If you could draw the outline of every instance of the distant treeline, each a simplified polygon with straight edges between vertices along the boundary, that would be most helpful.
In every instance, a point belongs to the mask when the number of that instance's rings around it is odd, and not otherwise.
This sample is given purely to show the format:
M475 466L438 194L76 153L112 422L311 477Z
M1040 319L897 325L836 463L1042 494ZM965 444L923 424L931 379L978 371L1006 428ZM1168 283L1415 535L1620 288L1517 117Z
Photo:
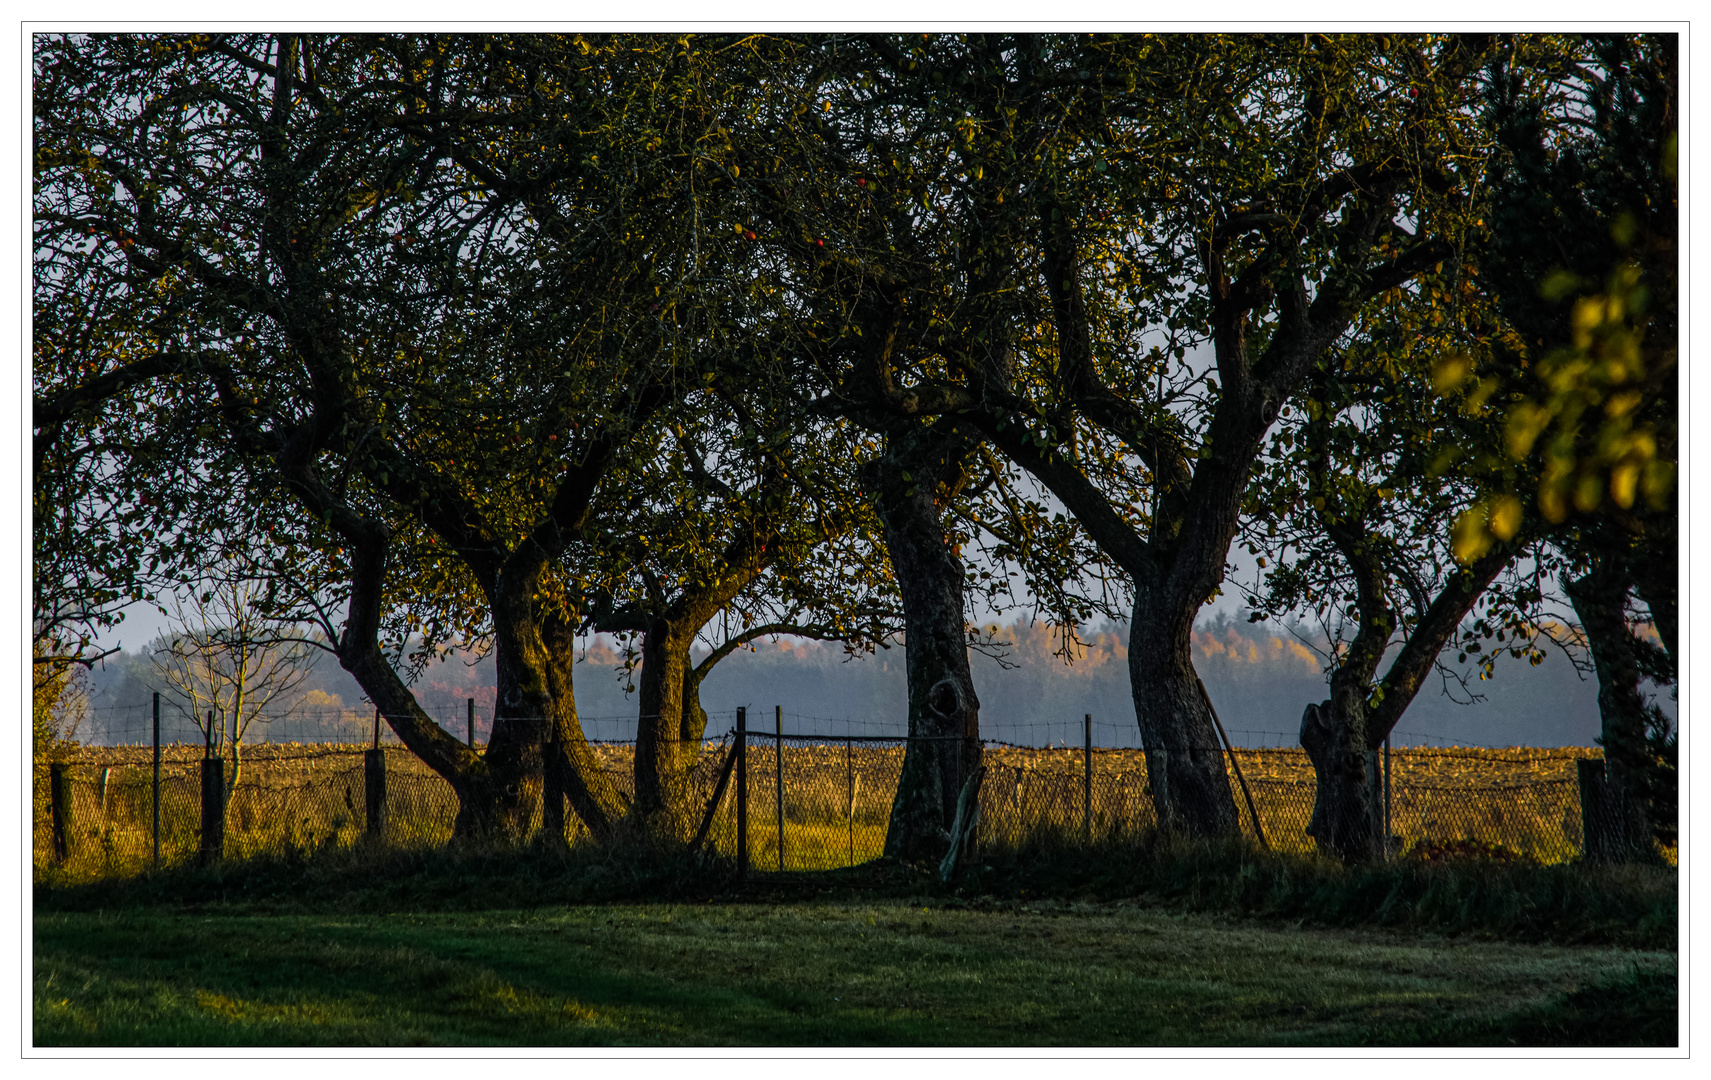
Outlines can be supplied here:
M999 659L977 654L973 661L983 729L989 738L1032 745L1082 739L1082 716L1094 716L1096 740L1103 745L1137 744L1127 673L1127 627L1113 623L1084 631L1065 659L1058 630L1020 622L988 628L1002 644ZM727 730L739 705L748 707L751 726L771 731L775 706L784 709L786 730L831 733L902 734L906 725L905 655L900 643L869 656L848 657L837 643L781 639L730 656L715 669L701 689L711 734ZM1553 654L1537 669L1520 662L1498 665L1496 679L1470 684L1485 700L1461 705L1434 679L1413 703L1397 731L1468 745L1589 745L1599 730L1595 681L1580 676L1565 658ZM1321 658L1298 637L1221 615L1202 623L1194 635L1194 662L1226 728L1237 745L1293 745L1303 707L1326 696ZM146 651L112 656L90 676L92 711L79 736L94 743L139 741L142 729L136 722L154 687ZM577 702L589 738L634 738L635 696L626 693L620 653L608 639L594 638L586 645L578 665ZM477 739L486 737L496 694L491 659L456 656L429 666L414 685L424 709L463 737L468 699L475 698ZM310 741L343 710L343 728L366 704L361 689L329 656L321 658L301 687L296 718L266 724L266 739Z

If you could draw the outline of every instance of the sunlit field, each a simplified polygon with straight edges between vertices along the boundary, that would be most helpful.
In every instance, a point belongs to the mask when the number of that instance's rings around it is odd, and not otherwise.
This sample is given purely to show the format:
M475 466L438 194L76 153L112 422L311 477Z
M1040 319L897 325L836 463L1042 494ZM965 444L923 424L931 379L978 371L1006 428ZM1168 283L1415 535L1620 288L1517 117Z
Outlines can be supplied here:
M1574 761L1601 755L1596 749L1558 748L1546 750L1409 749L1391 755L1390 830L1400 854L1417 842L1472 839L1545 864L1574 858L1579 850L1581 830ZM881 854L903 752L900 743L785 741L782 759L772 738L752 739L748 752L748 851L754 870L814 870L859 864ZM1011 848L1052 838L1068 844L1142 834L1155 826L1144 751L1094 750L1090 786L1081 749L988 746L978 842L985 849ZM227 810L225 855L240 856L354 846L365 833L364 746L265 744L245 750L242 771ZM84 748L72 766L72 852L53 872L65 879L132 875L152 865L152 757L148 747ZM1278 852L1306 852L1314 789L1310 764L1299 750L1241 750L1237 757L1268 845ZM457 804L450 786L400 746L385 750L387 777L385 843L405 847L441 845L450 839ZM201 747L178 745L162 748L160 860L166 865L195 856L198 846ZM713 814L706 843L711 850L734 858L737 844L736 786L733 781ZM45 764L36 768L35 864L39 873L53 864ZM710 742L691 773L695 805L705 810L729 745ZM620 790L631 786L633 748L627 744L594 746ZM1232 769L1231 786L1246 833L1254 831L1245 796ZM572 816L568 830L573 843L584 831ZM530 832L540 826L537 798Z

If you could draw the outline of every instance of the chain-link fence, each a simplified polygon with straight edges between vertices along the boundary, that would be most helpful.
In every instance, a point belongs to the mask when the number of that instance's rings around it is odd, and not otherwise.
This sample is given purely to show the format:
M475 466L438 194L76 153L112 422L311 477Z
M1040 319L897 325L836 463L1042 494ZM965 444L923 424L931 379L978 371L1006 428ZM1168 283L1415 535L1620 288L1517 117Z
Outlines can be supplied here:
M740 830L746 833L749 866L758 871L823 869L858 864L881 854L909 739L899 736L786 732L780 716L768 731L747 730L742 755L733 755L735 730L703 744L682 784L705 847L735 858ZM225 808L218 853L231 856L352 845L366 834L394 846L436 846L450 839L459 805L451 785L401 746L269 744L244 748L237 768L224 761L217 790ZM1602 755L1582 748L1522 749L1410 748L1383 755L1380 799L1393 848L1471 840L1550 863L1574 858L1583 846L1576 760ZM156 862L156 807L160 863L196 858L206 844L204 745L171 744L161 747L158 790L152 748L145 746L83 747L55 769L36 765L35 859L101 875L135 873ZM985 742L977 844L991 848L1046 842L1075 843L1139 835L1157 826L1146 750L1090 746L1027 746ZM1223 755L1243 832L1254 833L1254 816L1273 850L1305 852L1315 795L1312 767L1300 748L1239 748ZM633 796L635 742L609 741L589 744L624 797ZM528 835L542 826L539 790L525 793ZM586 833L573 814L566 814L568 840Z

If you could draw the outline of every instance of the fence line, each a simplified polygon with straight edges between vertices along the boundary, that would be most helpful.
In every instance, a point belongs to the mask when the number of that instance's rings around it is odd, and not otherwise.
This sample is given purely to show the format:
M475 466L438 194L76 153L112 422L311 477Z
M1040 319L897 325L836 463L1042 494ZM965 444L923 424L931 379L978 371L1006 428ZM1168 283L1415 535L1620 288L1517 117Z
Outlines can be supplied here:
M314 745L263 743L245 747L241 772L210 789L205 743L162 743L157 768L152 746L83 747L55 770L37 762L35 850L38 868L54 861L100 873L136 872L157 861L350 845L369 833L397 846L433 846L449 840L458 805L450 785L397 743L373 745L372 730L362 742ZM708 808L737 730L703 741L684 784L707 848L764 870L828 868L858 863L881 854L908 736L784 731L782 711L758 730L751 727L720 802ZM1550 863L1574 858L1582 848L1582 810L1575 761L1602 754L1584 749L1394 748L1384 816L1397 842L1476 840ZM979 743L988 774L980 795L978 845L1014 846L1043 839L1071 843L1137 835L1156 827L1147 750L1092 745L1093 722L1086 721L1082 746L1041 747L986 738ZM1271 847L1306 852L1314 842L1304 834L1316 798L1312 767L1300 748L1236 748L1254 810ZM590 749L621 793L633 795L635 741L591 740ZM212 797L220 800L220 844L209 854L202 809ZM541 800L533 797L525 833L541 829ZM566 815L566 835L574 841L585 831L573 815ZM1253 818L1239 801L1242 831L1253 834ZM1231 760L1221 747L1193 747L1197 750ZM1232 797L1241 800L1230 769Z

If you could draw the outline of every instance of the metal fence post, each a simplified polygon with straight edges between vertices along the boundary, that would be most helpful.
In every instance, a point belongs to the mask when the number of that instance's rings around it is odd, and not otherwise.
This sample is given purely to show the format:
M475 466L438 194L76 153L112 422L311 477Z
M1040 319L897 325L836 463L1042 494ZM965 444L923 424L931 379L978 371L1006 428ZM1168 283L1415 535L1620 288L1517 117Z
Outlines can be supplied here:
M1091 842L1092 810L1092 745L1091 714L1084 714L1084 841Z
M848 863L854 866L853 845L853 816L855 805L855 794L853 764L853 738L846 735L846 763L848 803L847 819L848 823L849 848Z
M784 789L782 773L783 746L782 737L782 707L775 705L775 784L777 827L778 871L783 871L785 863L784 826Z
M736 725L737 758L736 762L737 780L737 848L738 874L740 879L746 878L748 866L747 819L747 797L748 793L746 759L746 707L738 707Z
M161 801L160 797L161 777L160 706L160 694L153 693L153 739L152 826L153 856L153 866L158 869L160 860L160 821Z

